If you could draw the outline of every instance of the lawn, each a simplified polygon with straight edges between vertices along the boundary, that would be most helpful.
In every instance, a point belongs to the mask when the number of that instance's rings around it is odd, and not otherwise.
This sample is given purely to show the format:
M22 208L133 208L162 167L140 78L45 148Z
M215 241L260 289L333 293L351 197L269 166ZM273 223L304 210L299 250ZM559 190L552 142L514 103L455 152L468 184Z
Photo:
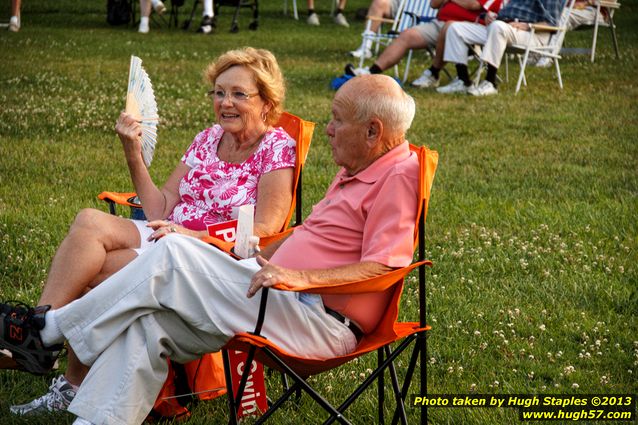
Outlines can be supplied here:
M624 0L617 16L621 59L615 58L607 28L601 30L595 64L583 56L566 56L561 62L565 88L560 90L550 69L529 69L527 86L514 96L514 77L500 85L500 95L488 98L448 97L429 91L405 87L417 102L417 116L408 137L413 144L430 146L441 154L427 220L426 249L435 266L428 273L428 320L432 327L428 341L428 392L440 394L637 394L638 370L638 82L638 0ZM349 51L358 46L364 23L353 18L356 9L367 6L367 0L352 0L348 6L349 29L335 26L328 17L329 3L318 3L323 25L313 28L282 14L281 2L262 2L260 29L249 32L247 10L240 14L240 33L229 33L231 10L223 7L216 33L206 36L177 29L151 25L151 34L139 35L134 27L111 27L105 22L105 1L25 1L20 33L0 31L0 298L36 303L52 257L78 210L89 207L107 209L95 197L102 189L128 191L131 186L124 158L112 127L124 104L130 54L141 57L154 85L161 118L158 145L151 173L158 185L164 181L195 134L215 120L201 72L212 59L228 49L249 45L274 51L288 81L287 110L318 123L304 176L304 216L322 196L336 169L332 162L324 130L330 116L330 79L342 73ZM7 407L43 395L53 375L38 377L4 370L0 374L0 424L72 423L73 416L66 414L35 419L11 419ZM431 424L517 424L517 410L501 408L430 408ZM374 359L365 359L310 379L334 401L365 376ZM272 421L279 424L318 423L322 421L307 397ZM191 424L225 423L225 399L196 405ZM376 390L348 410L357 424L374 423ZM404 294L403 318L413 318L417 300L412 277ZM587 47L592 31L569 32L565 43L570 47ZM413 62L410 79L415 79L430 61L419 52ZM9 7L6 1L0 7L0 20L8 21ZM181 9L180 21L190 12L191 2ZM278 381L274 376L267 383L274 392ZM407 409L413 422L418 418L415 409ZM510 60L511 75L519 68Z

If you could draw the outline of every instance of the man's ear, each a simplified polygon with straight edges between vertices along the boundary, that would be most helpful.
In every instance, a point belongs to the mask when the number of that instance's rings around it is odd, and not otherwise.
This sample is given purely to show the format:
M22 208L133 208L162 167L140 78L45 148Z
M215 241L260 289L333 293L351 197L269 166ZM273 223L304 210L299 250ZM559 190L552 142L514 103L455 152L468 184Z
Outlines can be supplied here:
M380 139L383 133L383 124L378 118L374 118L367 124L366 134L366 138L370 146L375 146Z

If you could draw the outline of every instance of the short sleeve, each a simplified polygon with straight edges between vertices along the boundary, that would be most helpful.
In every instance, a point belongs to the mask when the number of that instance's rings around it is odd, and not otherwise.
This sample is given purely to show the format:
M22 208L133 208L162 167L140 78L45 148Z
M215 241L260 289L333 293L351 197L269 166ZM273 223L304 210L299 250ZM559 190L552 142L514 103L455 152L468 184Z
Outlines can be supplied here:
M265 140L264 147L261 152L262 154L262 173L266 173L277 170L287 168L294 168L296 155L296 142L281 128L276 128L267 134L267 140Z

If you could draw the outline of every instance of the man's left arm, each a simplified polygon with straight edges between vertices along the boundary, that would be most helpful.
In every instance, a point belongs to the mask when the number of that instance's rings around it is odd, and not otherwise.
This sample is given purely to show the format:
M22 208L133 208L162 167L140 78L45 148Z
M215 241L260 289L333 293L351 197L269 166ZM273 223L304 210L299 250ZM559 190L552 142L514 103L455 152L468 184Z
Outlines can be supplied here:
M260 288L265 287L270 287L278 283L285 283L291 287L298 287L305 286L309 284L320 285L328 285L336 283L345 282L356 281L380 275L394 269L377 262L369 261L326 269L299 270L295 270L278 266L271 263L259 255L256 260L262 267L258 272L253 275L247 295L249 298L255 295Z

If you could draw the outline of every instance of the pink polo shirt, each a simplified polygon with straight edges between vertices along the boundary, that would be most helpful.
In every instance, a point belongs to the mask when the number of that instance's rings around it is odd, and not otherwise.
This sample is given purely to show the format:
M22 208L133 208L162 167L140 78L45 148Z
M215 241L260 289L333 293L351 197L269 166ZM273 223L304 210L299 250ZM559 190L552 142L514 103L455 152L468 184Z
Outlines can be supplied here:
M367 261L377 262L393 268L408 266L412 262L414 229L417 207L419 166L417 156L410 152L408 143L404 142L387 153L365 169L353 176L348 176L345 169L340 170L330 186L323 200L313 207L312 213L272 256L271 263L292 269L308 269L329 268ZM370 332L376 327L382 311L386 308L390 293L371 293L355 295L326 295L322 296L325 305L339 312L357 323L364 332Z

